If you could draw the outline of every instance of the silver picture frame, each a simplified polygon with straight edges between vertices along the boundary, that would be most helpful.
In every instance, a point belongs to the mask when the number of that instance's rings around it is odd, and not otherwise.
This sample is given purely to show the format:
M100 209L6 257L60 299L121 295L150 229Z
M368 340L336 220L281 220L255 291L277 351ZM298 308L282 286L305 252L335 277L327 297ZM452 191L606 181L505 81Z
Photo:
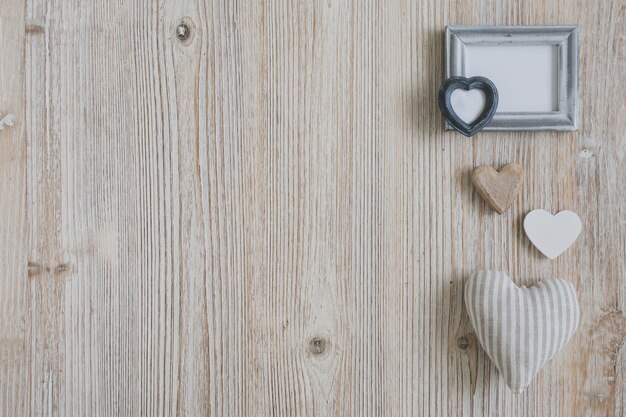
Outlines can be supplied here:
M578 129L579 122L578 109L578 28L574 26L447 26L445 32L446 68L446 78L454 76L465 76L465 58L467 46L540 45L555 45L557 49L557 110L550 112L524 112L496 113L492 120L483 130L488 131L574 131ZM446 123L446 130L454 129Z

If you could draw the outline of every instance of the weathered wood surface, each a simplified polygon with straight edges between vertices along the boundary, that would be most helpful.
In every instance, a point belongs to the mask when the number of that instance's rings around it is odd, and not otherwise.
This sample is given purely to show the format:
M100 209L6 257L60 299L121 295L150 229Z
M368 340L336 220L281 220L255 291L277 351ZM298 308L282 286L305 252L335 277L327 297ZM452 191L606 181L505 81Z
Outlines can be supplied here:
M0 416L378 416L626 416L626 132L626 8L623 0L439 1L163 1L3 0L0 10L0 113L16 113L16 125L0 132ZM578 24L580 28L581 131L574 133L484 133L470 139L444 130L435 95L443 73L443 29L446 24ZM473 337L462 303L462 285L472 271L488 267L506 270L518 284L532 284L542 277L561 276L575 283L582 309L582 324L571 342L521 396L512 395ZM577 210L585 227L576 245L554 261L543 258L523 235L521 217L536 208ZM518 161L525 170L524 186L512 209L500 217L475 193L470 180L471 169L484 164L499 166ZM176 24L185 16L192 25L192 37L183 43L174 36Z

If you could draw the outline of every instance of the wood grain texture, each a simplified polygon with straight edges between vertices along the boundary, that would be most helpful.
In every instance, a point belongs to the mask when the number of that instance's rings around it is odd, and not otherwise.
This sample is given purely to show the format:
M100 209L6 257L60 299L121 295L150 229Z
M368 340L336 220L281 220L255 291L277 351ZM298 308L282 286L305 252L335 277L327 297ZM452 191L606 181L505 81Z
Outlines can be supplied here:
M0 416L308 416L312 415L375 416L626 416L626 155L626 8L623 0L439 1L156 1L4 0L0 12L0 113L16 113L15 127L0 132L0 368ZM471 139L446 131L436 105L436 92L443 75L443 29L446 24L577 24L580 28L581 131L573 133L482 133ZM462 301L463 285L473 271L489 268L507 271L517 284L533 284L543 277L562 276L576 285L582 312L581 325L568 346L540 374L523 395L512 395L474 338ZM554 262L545 258L524 238L522 215L538 207L554 212L569 209L579 213L584 229L576 244ZM526 175L519 198L503 217L491 210L472 187L470 176L475 166L521 164ZM174 29L183 18L193 27L190 40L178 41Z

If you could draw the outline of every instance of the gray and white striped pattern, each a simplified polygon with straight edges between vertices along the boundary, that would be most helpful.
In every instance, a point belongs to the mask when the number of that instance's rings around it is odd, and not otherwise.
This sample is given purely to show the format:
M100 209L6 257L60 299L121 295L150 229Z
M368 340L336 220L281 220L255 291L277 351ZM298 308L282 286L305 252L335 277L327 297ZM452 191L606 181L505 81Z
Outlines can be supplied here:
M498 271L481 271L472 275L465 287L465 302L472 326L481 345L499 370L509 388L514 392L520 393L528 386L535 375L569 340L579 323L580 311L575 290L572 284L562 279L544 279L532 288L520 288L513 283L506 273Z

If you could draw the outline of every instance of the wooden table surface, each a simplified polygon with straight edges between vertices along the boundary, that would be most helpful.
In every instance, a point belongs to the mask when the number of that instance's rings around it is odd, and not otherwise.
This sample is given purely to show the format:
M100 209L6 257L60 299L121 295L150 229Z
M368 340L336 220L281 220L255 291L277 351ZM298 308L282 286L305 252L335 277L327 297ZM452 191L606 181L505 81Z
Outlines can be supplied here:
M0 131L0 416L625 416L626 412L626 8L625 0L425 0L377 1L3 0L0 9L0 113L15 113L15 124ZM471 139L444 130L435 95L443 76L443 28L449 24L577 24L580 29L580 131L572 133L482 133ZM581 325L571 341L521 395L513 395L476 341L462 302L463 285L473 271L486 268L504 269L519 285L531 285L544 277L559 276L574 282L582 309ZM522 216L538 206L553 212L567 208L579 212L584 230L573 247L553 262L542 256L523 235ZM516 161L526 170L523 188L512 209L500 217L485 204L469 182L472 168L484 164L499 166ZM191 27L189 39L179 40L175 28L183 20Z

